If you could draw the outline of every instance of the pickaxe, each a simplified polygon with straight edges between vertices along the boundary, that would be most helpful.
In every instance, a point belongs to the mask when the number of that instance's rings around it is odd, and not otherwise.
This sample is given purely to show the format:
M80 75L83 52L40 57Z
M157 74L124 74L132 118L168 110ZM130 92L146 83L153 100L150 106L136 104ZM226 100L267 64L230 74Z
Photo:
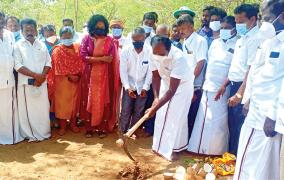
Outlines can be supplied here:
M116 143L118 147L123 147L124 150L127 155L131 160L135 162L135 160L132 156L128 150L127 145L127 139L131 137L136 130L148 119L150 118L148 113L146 113L133 127L129 129L127 133L124 134L120 133L120 139L117 140Z

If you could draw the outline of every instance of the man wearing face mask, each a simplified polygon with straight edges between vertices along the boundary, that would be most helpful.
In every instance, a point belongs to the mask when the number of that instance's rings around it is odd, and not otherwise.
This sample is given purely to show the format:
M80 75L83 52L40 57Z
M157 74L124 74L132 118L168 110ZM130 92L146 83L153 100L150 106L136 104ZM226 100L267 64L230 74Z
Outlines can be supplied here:
M152 79L152 74L149 68L149 62L151 54L151 47L147 45L144 45L145 37L145 32L143 28L139 27L132 32L132 39L133 41L132 45L126 46L122 51L120 58L120 75L123 86L124 87L122 101L122 107L120 117L120 127L123 133L127 132L128 128L130 128L142 117L145 106L147 99L147 92L150 88L151 83Z
M29 19L25 19L21 21L21 28L24 38L17 42L14 52L15 68L19 72L18 91L18 95L19 115L21 132L22 136L30 141L40 141L46 139L50 137L50 128L49 109L50 107L48 97L46 78L51 66L51 59L47 49L43 42L41 42L36 38L37 34L37 25L35 20Z
M155 26L156 28L157 16L152 12L148 12L144 14L142 24L142 28L144 28L146 35L145 44L149 45L150 47L151 38L155 36L154 29ZM129 45L130 44L132 43L132 33L129 33L127 37Z
M188 63L194 71L193 72L195 77L194 84L194 97L192 101L188 116L188 125L189 137L190 137L196 117L200 102L202 94L202 86L204 78L204 71L201 71L204 69L204 65L207 59L207 55L208 47L206 39L194 32L194 23L193 18L189 15L184 15L177 19L177 25L179 26L179 30L181 34L181 38L185 39L184 40L183 47L183 51Z
M234 179L250 179L265 180L269 179L278 180L280 179L280 156L281 136L279 133L283 133L283 129L281 129L281 116L283 116L283 110L277 115L277 108L280 108L281 104L281 84L283 83L284 75L284 8L284 0L268 0L263 2L262 7L262 13L264 22L261 24L268 30L268 34L275 34L262 44L254 62L264 62L258 68L255 75L254 73L251 91L249 111L241 130L240 141L238 152L236 168ZM277 120L277 126L275 127L276 122ZM259 64L255 63L254 66Z
M16 42L22 38L22 37L20 29L20 21L17 17L13 16L9 16L6 21L6 26L7 30L8 30L13 33L14 37Z
M118 19L114 19L110 21L110 28L112 32L112 36L114 39L118 41L119 52L120 50L120 53L122 49L126 44L127 40L125 36L123 34L124 27L124 23L120 20Z
M215 97L217 92L222 85L223 81L227 78L235 46L237 40L235 28L236 25L234 16L226 16L221 22L220 38L214 40L208 51L208 62L204 85L203 86L203 93L193 130L189 143L188 151L200 154L213 155L221 155L228 151L229 132L228 127L228 112L227 103L229 92L228 88L222 97Z
M0 105L1 112L0 115L0 144L14 144L19 142L23 140L20 134L19 127L19 122L17 108L17 103L15 86L15 82L13 74L13 69L15 63L13 57L13 51L15 43L14 41L14 37L12 33L4 29L5 25L5 14L0 11L0 100L1 98Z
M150 65L153 76L153 80L152 82L154 95L155 99L151 108L145 112L148 112L150 117L156 113L155 127L152 148L154 152L162 156L168 160L177 160L177 154L175 154L188 148L188 139L187 116L193 94L193 69L189 66L188 61L180 50L171 44L171 40L169 38L161 36L155 36L152 40L153 55L150 62Z
M227 14L225 10L221 8L216 7L210 10L210 22L209 26L211 30L212 28L213 34L213 39L215 39L219 38L221 26L221 22L220 22L223 18L227 16Z
M260 28L257 25L259 9L259 5L247 4L242 4L234 10L236 22L236 29L238 34L241 38L237 41L231 65L229 72L228 77L224 82L222 86L217 93L217 97L221 96L225 93L227 85L230 85L230 97L228 101L229 109L228 114L229 112L228 122L230 135L229 144L229 152L236 155L237 154L239 137L241 128L245 118L244 114L242 112L243 106L241 103L244 93L246 87L247 77L249 70L250 65L254 62L257 50L262 41L257 34Z

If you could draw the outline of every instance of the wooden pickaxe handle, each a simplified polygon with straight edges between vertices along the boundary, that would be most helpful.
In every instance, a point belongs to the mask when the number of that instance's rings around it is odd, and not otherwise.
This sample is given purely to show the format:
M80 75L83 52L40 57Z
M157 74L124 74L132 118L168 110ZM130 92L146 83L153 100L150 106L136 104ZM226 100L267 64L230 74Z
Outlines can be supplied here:
M134 126L127 131L128 132L123 135L127 137L128 137L128 138L132 136L135 131L148 119L150 118L148 113L146 113Z

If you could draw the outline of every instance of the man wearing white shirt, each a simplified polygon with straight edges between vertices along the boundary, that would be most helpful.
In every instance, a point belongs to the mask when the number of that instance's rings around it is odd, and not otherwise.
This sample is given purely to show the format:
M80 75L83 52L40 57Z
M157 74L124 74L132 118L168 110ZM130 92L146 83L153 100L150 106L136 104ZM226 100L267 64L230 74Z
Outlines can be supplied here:
M0 115L0 144L14 144L19 142L24 139L20 135L19 126L19 122L17 108L16 92L15 85L14 74L13 76L14 62L13 55L12 55L15 42L14 37L12 33L4 29L5 25L5 14L0 11L0 100L1 98L0 105L1 112Z
M122 20L116 19L114 19L110 21L110 28L112 33L112 37L116 40L118 41L119 53L120 55L121 53L121 51L123 47L127 45L127 38L123 35L124 27L124 22L123 24Z
M237 32L241 37L236 43L234 54L228 76L228 79L226 79L217 94L219 96L223 95L229 83L230 85L230 90L228 103L229 107L228 116L229 114L228 121L230 135L229 142L229 152L236 155L237 154L239 137L241 128L244 121L245 117L242 111L243 107L241 103L244 94L246 83L247 75L249 71L249 67L255 59L256 53L259 46L262 41L257 34L260 28L257 26L259 7L251 4L242 4L235 9L236 27Z
M36 29L37 25L35 20L30 19L25 19L21 21L21 29L23 33L24 39L21 39L15 46L14 54L15 62L15 69L19 72L18 91L18 97L20 128L22 136L30 141L40 141L46 139L50 137L49 103L48 98L47 85L46 80L46 76L51 66L51 59L49 55L48 51L44 43L36 39L37 33Z
M120 118L120 128L124 133L132 126L142 117L145 106L147 99L147 92L150 88L150 85L152 80L152 76L151 72L149 68L149 62L151 54L151 47L144 44L145 38L145 32L143 28L137 27L132 33L132 44L129 45L123 48L120 58L120 75L123 86L124 87L122 101L122 106Z
M265 41L261 47L260 53L257 57L256 61L264 61L263 65L259 67L259 71L253 79L250 100L250 104L249 111L241 130L240 141L238 152L235 175L234 176L234 180L245 180L249 179L256 180L266 180L271 179L276 180L280 180L280 157L281 135L275 131L275 120L279 122L277 118L277 105L282 82L284 78L284 6L284 0L272 0L270 1L264 1L262 9L263 18L270 26L269 31L277 35ZM276 130L281 131L277 126ZM282 111L280 115L284 115Z
M211 45L208 52L208 62L204 85L203 86L203 93L201 102L199 108L190 140L188 151L196 153L210 155L221 155L228 151L229 130L228 129L228 109L227 102L229 95L229 89L227 88L223 96L216 97L217 92L226 78L227 78L232 59L235 46L237 40L235 28L236 25L234 16L226 16L221 22L220 38L214 40Z
M153 74L153 79L152 83L154 96L155 99L151 108L145 112L148 112L150 117L154 115L157 111L156 115L152 150L168 160L175 160L177 154L175 154L188 148L188 131L187 124L188 126L187 116L193 94L193 81L194 79L192 66L191 68L182 52L177 48L171 44L171 40L169 38L162 36L155 36L152 40L153 55L150 62L150 66Z
M199 106L201 100L202 92L202 87L204 79L204 66L206 62L207 58L208 45L206 39L194 32L194 23L193 18L189 15L183 15L177 19L177 24L179 27L179 31L180 29L181 36L184 40L183 47L183 51L188 63L194 71L195 80L194 81L194 97L192 101L192 102L187 102L192 104L191 105L188 116L188 129L189 133L188 134L190 138L191 134L194 124Z

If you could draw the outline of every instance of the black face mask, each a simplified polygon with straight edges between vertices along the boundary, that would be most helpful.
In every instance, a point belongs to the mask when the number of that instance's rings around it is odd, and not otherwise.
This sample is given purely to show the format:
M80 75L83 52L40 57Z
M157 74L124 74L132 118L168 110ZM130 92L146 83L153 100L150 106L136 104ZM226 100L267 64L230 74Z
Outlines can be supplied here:
M94 29L94 30L91 34L93 37L94 35L101 36L105 36L106 34L105 33L105 29L101 29L98 28Z
M137 41L133 42L133 45L135 49L139 49L143 48L144 44L144 41Z

